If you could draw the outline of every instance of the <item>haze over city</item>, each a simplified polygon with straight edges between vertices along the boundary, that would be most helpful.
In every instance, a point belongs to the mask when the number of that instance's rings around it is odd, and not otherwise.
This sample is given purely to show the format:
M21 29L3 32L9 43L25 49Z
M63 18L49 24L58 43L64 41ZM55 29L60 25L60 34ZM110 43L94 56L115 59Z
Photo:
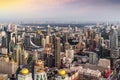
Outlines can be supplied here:
M120 0L0 0L0 80L120 80Z
M29 22L27 23L34 22L46 22L44 21L53 22L88 22L96 22L113 21L120 21L120 16L119 18L120 10L120 1L118 0L0 0L0 21L6 23L14 22L15 23L19 22L18 23L22 21L23 22Z

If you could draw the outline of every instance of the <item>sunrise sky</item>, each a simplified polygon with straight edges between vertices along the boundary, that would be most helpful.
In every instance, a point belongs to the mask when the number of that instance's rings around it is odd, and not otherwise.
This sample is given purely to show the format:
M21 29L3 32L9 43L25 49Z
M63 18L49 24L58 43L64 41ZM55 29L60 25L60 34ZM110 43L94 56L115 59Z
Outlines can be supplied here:
M0 22L35 22L49 21L58 22L70 22L74 21L83 22L87 22L92 21L90 22L105 21L120 21L120 0L0 0Z

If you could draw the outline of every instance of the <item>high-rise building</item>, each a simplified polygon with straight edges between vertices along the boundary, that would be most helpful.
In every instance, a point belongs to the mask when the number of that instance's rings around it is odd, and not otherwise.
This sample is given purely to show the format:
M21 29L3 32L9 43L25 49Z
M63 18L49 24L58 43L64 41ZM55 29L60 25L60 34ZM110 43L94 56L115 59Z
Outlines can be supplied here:
M15 63L13 59L9 60L9 58L6 54L5 56L0 58L0 73L8 74L8 75L10 78L13 77L14 73L15 74L18 67L17 63L16 62Z
M38 54L37 50L35 50L33 56L33 60L38 60Z
M117 49L118 47L118 31L116 27L112 26L110 34L110 43L111 49Z
M118 58L119 57L118 46L118 28L116 26L112 26L111 28L110 37L110 43L111 53L111 57L114 58Z
M69 59L74 59L74 50L72 48L68 50L66 50L66 57L71 58Z
M45 54L46 60L45 58L46 62L45 61L46 64L45 65L49 67L54 67L54 63L53 65L54 61L54 56L51 54Z
M44 37L44 35L42 33L40 36L40 46L42 46L42 40Z
M24 42L24 44L25 48L30 47L30 36L29 35L25 35Z
M61 64L60 51L61 53L60 49L61 51L60 44L60 38L59 37L55 37L54 44L54 50L55 62L55 67L56 67L60 68Z
M17 25L13 24L9 24L8 27L8 31L13 32L17 31Z
M47 27L47 35L50 36L51 34L51 28L49 24Z
M45 48L45 43L46 45L45 41L45 38L42 38L42 47Z
M16 47L14 49L13 53L15 62L19 63L18 64L18 65L22 65L23 62L22 57L23 57L22 54L22 50L20 46L21 45L16 45Z
M7 43L8 53L9 51L9 47L10 45L9 46L10 41L13 41L15 44L17 40L17 25L11 24L9 24L6 31L7 35Z
M68 42L65 42L64 45L64 49L67 50L68 50L70 46Z
M53 40L53 36L50 36L50 43L54 44L52 43L54 43Z
M24 49L22 52L22 61L23 59L22 63L23 65L27 65L28 55L28 54Z
M50 40L49 38L51 37L47 36L46 37L46 44L49 44Z
M15 47L15 43L12 41L10 41L9 44L9 53L13 52Z
M18 80L33 80L32 77L32 72L31 74L27 68L23 68L20 72L20 74L18 74Z
M7 35L5 31L3 31L1 32L2 42L1 40L2 44L2 47L7 47Z
M92 64L96 65L98 62L98 55L96 53L92 52L90 52L89 55L89 63Z
M110 40L105 40L105 44L107 48L110 48Z

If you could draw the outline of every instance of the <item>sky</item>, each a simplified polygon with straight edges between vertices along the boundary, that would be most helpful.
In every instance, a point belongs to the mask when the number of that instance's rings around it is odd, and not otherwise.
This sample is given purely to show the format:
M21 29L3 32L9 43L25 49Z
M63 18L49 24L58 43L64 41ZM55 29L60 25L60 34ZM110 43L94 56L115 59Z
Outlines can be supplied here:
M74 22L96 22L113 21L120 21L120 0L0 0L0 22L9 22L28 23L32 23L39 22L37 23L48 22Z

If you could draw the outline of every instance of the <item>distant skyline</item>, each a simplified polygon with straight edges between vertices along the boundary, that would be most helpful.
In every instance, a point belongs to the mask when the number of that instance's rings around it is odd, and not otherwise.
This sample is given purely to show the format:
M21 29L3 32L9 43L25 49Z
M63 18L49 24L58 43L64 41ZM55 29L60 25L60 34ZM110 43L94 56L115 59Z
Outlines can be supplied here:
M120 21L120 0L0 0L0 22L13 23L22 23L20 22L27 23L32 23L38 22L36 23L49 22L84 22L97 22L114 21Z

